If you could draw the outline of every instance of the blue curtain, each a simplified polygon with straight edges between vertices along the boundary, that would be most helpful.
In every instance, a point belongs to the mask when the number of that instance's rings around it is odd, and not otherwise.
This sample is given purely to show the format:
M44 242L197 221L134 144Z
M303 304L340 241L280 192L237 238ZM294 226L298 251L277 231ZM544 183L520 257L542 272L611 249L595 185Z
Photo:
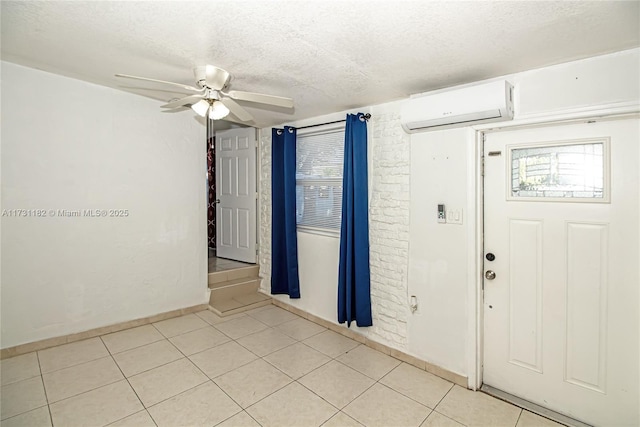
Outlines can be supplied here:
M272 129L272 255L271 294L287 294L292 298L300 298L300 291L298 269L296 222L296 128L286 127L282 129Z
M346 120L343 183L342 217L340 239L340 251L338 293L338 319L339 323L347 322L348 327L354 320L359 327L372 325L370 285L368 214L367 147L367 130L366 121L362 113L356 115L348 114Z

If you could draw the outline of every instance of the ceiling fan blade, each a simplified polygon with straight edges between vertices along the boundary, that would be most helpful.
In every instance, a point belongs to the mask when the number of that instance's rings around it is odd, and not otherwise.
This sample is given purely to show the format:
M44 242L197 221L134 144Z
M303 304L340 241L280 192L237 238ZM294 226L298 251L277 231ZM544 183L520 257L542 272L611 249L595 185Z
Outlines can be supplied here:
M143 77L129 75L123 74L115 74L116 77L132 79L152 82L176 86L188 91L197 92L203 92L205 89L199 89L188 85L160 80Z
M168 88L166 89L151 88L136 86L128 86L120 85L119 88L134 91L151 91L161 93L173 94L177 94L185 96L189 94L189 92L185 90Z
M251 121L242 121L236 117L232 114L230 114L219 120L245 125L251 125L254 123Z
M233 99L228 98L220 100L230 111L233 114L241 121L253 121L253 116L247 111L237 103Z
M169 108L167 109L175 108L189 104L194 104L199 101L205 98L204 95L191 95L168 103L161 106L161 108Z
M239 91L232 91L234 90L222 94L224 95L237 100L252 102L283 107L286 108L293 108L293 99L284 97L249 92Z

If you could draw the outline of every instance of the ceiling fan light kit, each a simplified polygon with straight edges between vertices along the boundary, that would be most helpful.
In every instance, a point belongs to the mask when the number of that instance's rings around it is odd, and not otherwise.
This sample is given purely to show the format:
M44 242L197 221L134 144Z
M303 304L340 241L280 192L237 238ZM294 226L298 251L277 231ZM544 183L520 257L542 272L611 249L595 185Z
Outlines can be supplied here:
M230 112L230 111L222 102L218 101L213 101L210 107L209 112L209 118L213 120L218 120L223 118L227 116Z
M116 74L117 77L147 81L181 88L192 94L183 98L171 101L161 107L167 109L175 109L189 106L197 114L203 117L207 116L213 120L220 120L232 114L239 120L227 119L229 120L251 125L254 117L242 106L235 100L252 103L293 109L293 102L291 98L241 91L222 91L228 87L232 77L229 72L213 65L197 66L193 70L197 87L155 79L122 74Z
M209 107L209 106L208 102L203 99L191 105L191 109L197 114L203 118L206 114Z

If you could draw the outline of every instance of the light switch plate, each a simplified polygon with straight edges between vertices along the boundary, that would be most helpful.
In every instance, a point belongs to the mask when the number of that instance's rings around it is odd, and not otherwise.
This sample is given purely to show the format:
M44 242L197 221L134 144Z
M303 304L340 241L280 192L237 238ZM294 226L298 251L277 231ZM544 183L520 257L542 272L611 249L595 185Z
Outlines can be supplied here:
M455 224L462 225L463 223L463 210L461 209L449 209L446 214L446 223L449 224Z

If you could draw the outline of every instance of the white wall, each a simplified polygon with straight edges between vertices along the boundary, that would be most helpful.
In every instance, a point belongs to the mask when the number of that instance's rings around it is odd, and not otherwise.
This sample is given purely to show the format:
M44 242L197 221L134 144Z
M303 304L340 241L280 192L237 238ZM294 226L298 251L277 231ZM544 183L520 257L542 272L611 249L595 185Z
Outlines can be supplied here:
M426 358L433 363L458 373L466 373L466 343L468 306L467 299L467 287L469 272L466 265L470 249L468 242L469 226L474 224L474 218L469 218L469 207L467 203L468 179L473 176L473 158L468 158L468 146L473 143L474 132L467 128L413 134L411 138L411 213L409 269L410 294L417 296L418 310L410 319L408 327L411 339L408 348L411 352ZM462 224L442 224L437 222L437 204L445 204L446 209L462 210Z
M206 166L204 130L189 114L161 114L158 102L120 91L8 63L2 62L2 209L45 209L47 218L2 216L2 339L2 348L108 325L185 307L206 303L206 217L205 178ZM127 218L51 217L50 209L128 209Z
M416 134L410 137L401 130L399 118L401 101L366 108L373 116L369 124L370 198L370 218L373 328L355 328L368 337L460 374L474 377L475 343L475 301L470 301L476 281L475 260L477 256L475 248L476 158L475 130L471 127ZM605 107L625 107L640 101L640 49L628 51L506 76L516 87L516 120L558 118L567 113L595 113ZM323 318L336 322L338 239L298 232L301 299L292 301L285 296L276 297ZM271 213L270 208L270 128L261 130L261 196L260 259L263 289L269 290L271 257L270 246ZM436 224L436 206L439 202L463 210L463 225ZM298 126L345 117L340 113L292 124ZM411 315L406 298L408 294L418 296L419 310Z

